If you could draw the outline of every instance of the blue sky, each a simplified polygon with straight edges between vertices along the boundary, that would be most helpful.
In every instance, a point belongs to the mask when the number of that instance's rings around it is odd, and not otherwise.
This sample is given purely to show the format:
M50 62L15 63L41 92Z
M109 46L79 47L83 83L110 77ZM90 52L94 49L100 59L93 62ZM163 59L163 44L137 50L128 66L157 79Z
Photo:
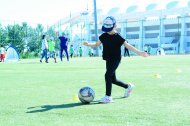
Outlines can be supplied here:
M93 9L93 0L0 0L0 21L24 21L32 23L37 23L48 24L50 25L63 18L67 16L71 13L74 13L83 11L87 9L87 4L90 11L91 10ZM147 4L151 3L155 3L155 2L159 4L159 8L164 8L165 4L169 2L175 0L97 0L97 8L102 9L103 9L104 14L105 13L110 9L114 7L120 7L123 12L125 12L125 11L128 6L137 4L138 5L140 10L143 10ZM178 1L184 1L180 3L182 4L187 4L187 0L180 0Z

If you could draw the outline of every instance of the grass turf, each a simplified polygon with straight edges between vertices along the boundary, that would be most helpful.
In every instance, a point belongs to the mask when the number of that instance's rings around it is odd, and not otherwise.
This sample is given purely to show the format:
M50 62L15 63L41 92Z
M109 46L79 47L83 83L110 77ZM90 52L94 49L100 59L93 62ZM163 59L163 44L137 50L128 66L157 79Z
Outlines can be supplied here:
M125 82L131 82L135 84L135 87L131 97L125 99L121 98L125 90L114 85L112 91L112 96L115 102L110 104L97 104L94 102L88 105L84 105L73 99L78 92L80 88L87 85L92 87L96 93L95 100L99 100L105 93L104 75L105 71L105 62L100 57L92 58L74 58L67 62L65 60L56 64L51 60L49 64L43 63L39 63L39 59L23 60L16 63L0 63L0 125L5 126L82 126L86 125L93 126L190 126L189 116L190 117L190 64L190 55L180 55L176 56L152 56L147 58L137 57L123 58L117 72L117 78Z

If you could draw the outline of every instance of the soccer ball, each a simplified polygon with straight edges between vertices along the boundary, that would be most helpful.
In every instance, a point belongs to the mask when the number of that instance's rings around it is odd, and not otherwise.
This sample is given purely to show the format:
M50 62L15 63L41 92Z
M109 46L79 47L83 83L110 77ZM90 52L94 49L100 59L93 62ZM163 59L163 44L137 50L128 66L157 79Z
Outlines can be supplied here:
M85 87L84 87L79 90L78 97L81 102L87 104L93 101L94 97L95 97L95 93L93 89L87 86Z

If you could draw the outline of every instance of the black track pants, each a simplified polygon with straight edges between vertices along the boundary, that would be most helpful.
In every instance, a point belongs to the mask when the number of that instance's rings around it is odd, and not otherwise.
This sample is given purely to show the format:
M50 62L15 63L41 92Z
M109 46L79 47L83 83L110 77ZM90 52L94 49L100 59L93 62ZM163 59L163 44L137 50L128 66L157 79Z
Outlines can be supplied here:
M128 84L126 84L121 81L117 80L116 75L116 73L115 72L118 67L120 63L120 60L115 60L117 61L106 61L106 71L105 75L106 87L106 94L107 96L111 96L112 84L112 83L119 86L124 88L128 88Z

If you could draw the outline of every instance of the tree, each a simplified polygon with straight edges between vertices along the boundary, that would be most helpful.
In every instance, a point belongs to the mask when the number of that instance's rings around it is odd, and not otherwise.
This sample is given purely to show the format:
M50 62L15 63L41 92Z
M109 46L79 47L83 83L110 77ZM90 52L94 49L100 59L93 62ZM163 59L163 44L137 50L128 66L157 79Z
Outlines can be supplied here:
M6 33L8 37L7 43L9 43L11 45L15 46L17 48L18 52L22 52L24 50L24 46L25 44L23 39L23 35L21 31L22 31L22 28L17 24L15 25L8 25L5 30L6 30Z
M12 45L16 47L19 53L24 52L24 49L27 49L29 53L30 52L39 52L41 49L41 37L44 33L44 28L42 24L38 24L37 27L34 28L30 26L25 22L23 22L22 25L17 24L11 25L7 25L4 29L0 23L0 43L4 45L4 46L9 45L7 46ZM53 30L49 30L51 31L49 32L53 37L54 35Z
M5 31L0 23L0 45L1 43L4 47L6 44L6 36Z
M30 52L34 51L35 52L39 52L39 51L41 47L41 40L40 42L41 38L38 33L38 32L35 31L37 30L30 28L29 29L29 34L27 46Z

